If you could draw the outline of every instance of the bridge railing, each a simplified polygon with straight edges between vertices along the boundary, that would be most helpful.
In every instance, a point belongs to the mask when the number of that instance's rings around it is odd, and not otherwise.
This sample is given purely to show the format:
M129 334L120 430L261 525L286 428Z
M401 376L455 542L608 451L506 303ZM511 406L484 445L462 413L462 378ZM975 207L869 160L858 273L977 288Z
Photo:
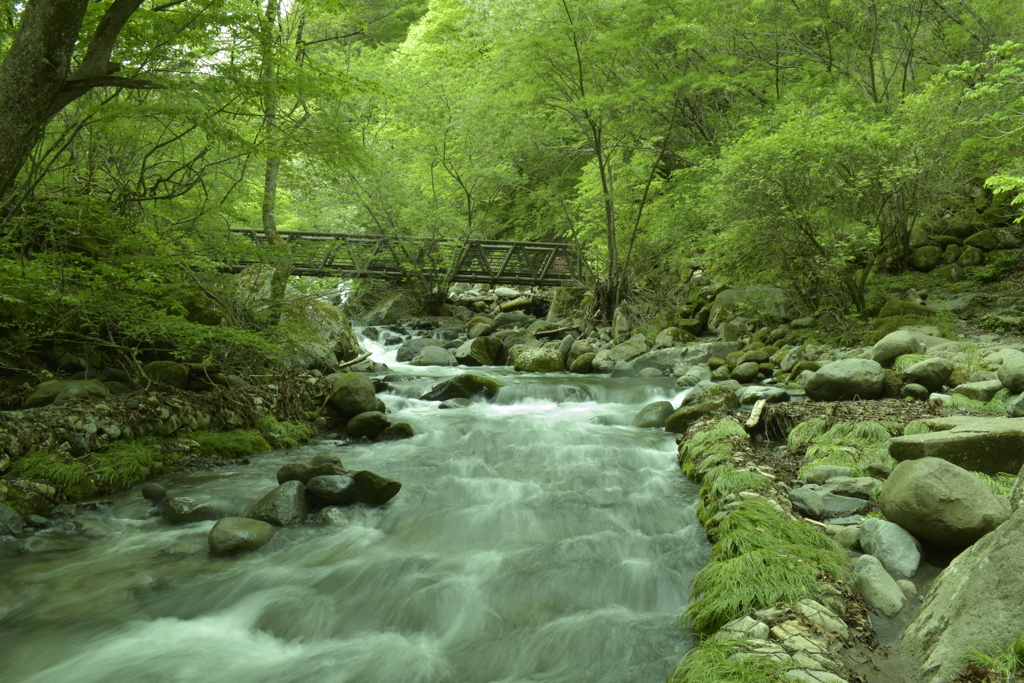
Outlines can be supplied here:
M278 231L279 236L290 246L294 274L300 275L403 280L416 271L453 282L554 286L582 278L584 265L581 256L567 245L560 243L516 242L489 240L468 240L464 241L307 231ZM265 234L258 229L234 228L231 233L246 237L258 245L266 246ZM226 267L222 270L235 273L258 261L242 260Z

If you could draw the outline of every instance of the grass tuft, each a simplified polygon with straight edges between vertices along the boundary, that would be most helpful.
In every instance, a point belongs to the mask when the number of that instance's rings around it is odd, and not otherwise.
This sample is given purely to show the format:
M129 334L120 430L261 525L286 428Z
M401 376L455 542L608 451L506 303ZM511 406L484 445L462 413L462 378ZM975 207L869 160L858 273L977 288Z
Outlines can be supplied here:
M909 436L929 433L931 431L925 423L924 421L916 420L907 424L904 430L904 435Z
M778 680L772 675L782 668L781 664L770 659L749 654L743 657L742 648L748 645L739 641L712 641L708 640L689 652L668 677L667 683L770 683Z
M790 448L795 448L802 443L807 443L812 441L823 434L827 431L827 422L822 418L813 418L795 426L790 432L787 438L787 443Z
M836 578L845 578L848 572L848 558L844 550L826 536L808 526L781 518L765 503L758 501L745 501L721 521L718 528L719 537L712 554L712 561L695 576L692 586L693 601L683 614L695 632L706 635L713 633L730 620L754 610L772 606L779 602L794 602L815 593L821 574L828 574Z
M983 481L995 495L1008 496L1010 495L1017 479L1016 475L1003 472L997 473L994 477L985 473L974 471L973 474Z
M899 373L901 373L908 368L917 363L928 359L929 356L918 354L905 354L896 358L893 364L892 369Z
M1024 672L1024 634L1022 634L1005 648L990 646L983 649L969 649L960 660L963 665L973 665L985 669L996 677L987 679L997 683L1013 683L1019 680L1019 675Z

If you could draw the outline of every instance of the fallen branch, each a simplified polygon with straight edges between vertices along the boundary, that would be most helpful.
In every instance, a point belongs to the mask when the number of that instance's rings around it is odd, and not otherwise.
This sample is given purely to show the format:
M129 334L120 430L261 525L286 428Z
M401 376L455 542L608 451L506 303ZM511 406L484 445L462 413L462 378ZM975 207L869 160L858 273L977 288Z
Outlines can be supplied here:
M338 365L338 369L343 369L357 364L369 358L371 353L367 352L360 356L355 359L348 361Z

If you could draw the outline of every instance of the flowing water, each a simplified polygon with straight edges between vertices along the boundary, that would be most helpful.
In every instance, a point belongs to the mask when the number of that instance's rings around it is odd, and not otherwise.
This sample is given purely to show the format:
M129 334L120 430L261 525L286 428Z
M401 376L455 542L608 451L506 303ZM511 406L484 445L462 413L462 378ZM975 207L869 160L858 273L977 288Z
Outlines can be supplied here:
M453 368L412 368L393 363L394 353L375 347L378 359L413 377L382 396L396 421L411 422L418 436L401 442L346 446L330 441L254 457L252 464L168 478L164 483L173 494L201 493L216 496L236 515L276 485L275 472L282 464L328 452L339 454L350 469L369 469L404 483L401 493L384 509L350 509L347 524L281 528L271 543L255 553L229 558L209 557L205 540L213 521L173 527L158 518L136 489L116 496L109 509L81 514L68 530L48 530L31 539L33 552L19 555L13 544L0 544L0 679L5 683L235 682L472 683L480 682L660 683L691 644L677 618L687 603L690 579L708 560L708 544L694 516L696 488L679 473L673 440L660 431L630 428L632 416L648 401L678 398L668 382L516 374L505 368L483 369L507 384L493 401L447 411L416 398L438 379L465 371Z

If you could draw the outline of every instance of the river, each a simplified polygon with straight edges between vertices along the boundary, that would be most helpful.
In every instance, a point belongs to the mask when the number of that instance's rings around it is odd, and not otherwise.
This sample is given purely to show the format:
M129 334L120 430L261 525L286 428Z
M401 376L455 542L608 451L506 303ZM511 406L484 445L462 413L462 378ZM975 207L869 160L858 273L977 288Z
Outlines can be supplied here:
M107 509L82 513L68 529L46 530L31 540L36 551L19 555L9 543L0 548L0 679L5 683L351 682L356 683L661 683L692 642L677 620L688 601L690 579L708 561L709 545L694 515L697 489L678 472L673 439L662 431L631 428L631 417L649 401L679 398L670 381L514 373L510 368L478 368L506 384L493 401L451 411L417 399L432 383L466 369L409 367L394 362L394 351L371 344L377 357L412 379L381 395L396 421L410 422L418 435L405 441L347 446L331 440L253 457L251 464L167 477L163 482L174 495L200 493L220 498L235 515L275 486L275 471L286 462L307 460L322 452L338 453L349 469L368 469L404 483L402 490L385 509L349 509L347 524L282 528L268 546L252 554L222 559L208 555L206 537L213 521L173 527L160 519L136 489L113 496Z

